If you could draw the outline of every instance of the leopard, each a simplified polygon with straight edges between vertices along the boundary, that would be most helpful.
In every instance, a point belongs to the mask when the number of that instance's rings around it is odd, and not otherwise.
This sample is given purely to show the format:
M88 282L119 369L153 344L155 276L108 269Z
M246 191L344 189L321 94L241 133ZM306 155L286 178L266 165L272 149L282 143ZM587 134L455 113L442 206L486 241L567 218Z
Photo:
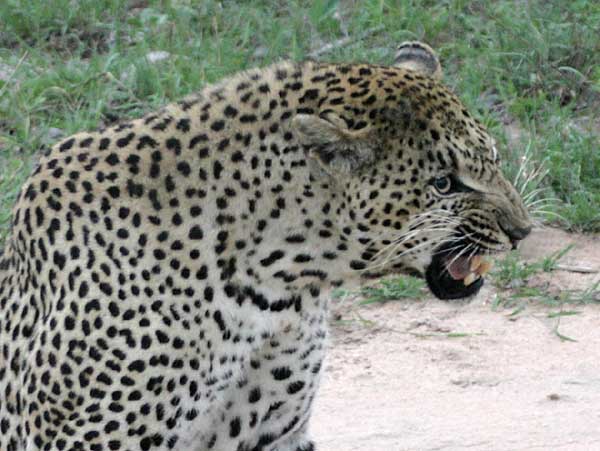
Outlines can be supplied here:
M533 223L517 190L504 176L495 140L444 83L439 56L425 43L411 41L400 44L393 64L301 62L284 61L239 73L143 117L63 138L44 153L23 186L13 207L10 231L0 258L0 449L4 451L65 450L315 451L308 425L327 349L329 303L332 289L357 287L390 273L422 277L435 297L448 300L474 297L484 283L489 256L514 248L530 231Z

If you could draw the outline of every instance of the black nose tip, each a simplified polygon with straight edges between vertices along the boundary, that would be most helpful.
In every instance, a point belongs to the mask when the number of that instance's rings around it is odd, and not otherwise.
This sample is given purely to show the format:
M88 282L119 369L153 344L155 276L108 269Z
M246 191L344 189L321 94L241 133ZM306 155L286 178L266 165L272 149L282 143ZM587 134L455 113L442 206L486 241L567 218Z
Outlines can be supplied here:
M508 228L502 227L502 229L510 239L513 249L516 249L519 241L523 240L527 236L529 235L532 229L531 225L526 227L520 227Z
M521 240L523 239L531 233L532 227L530 226L526 226L528 227L520 228L515 228L509 231L508 234L511 239L517 240Z

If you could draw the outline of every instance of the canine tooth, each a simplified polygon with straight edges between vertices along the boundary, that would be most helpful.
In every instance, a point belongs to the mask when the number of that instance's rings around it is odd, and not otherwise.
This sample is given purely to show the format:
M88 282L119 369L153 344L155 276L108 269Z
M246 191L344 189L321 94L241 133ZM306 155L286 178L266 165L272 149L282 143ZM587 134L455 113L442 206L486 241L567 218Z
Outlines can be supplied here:
M468 286L472 284L478 277L475 273L471 272L464 278L463 282L465 286Z
M482 261L482 260L481 256L477 255L476 255L470 259L470 270L474 272L481 265Z
M483 276L489 272L493 265L493 263L489 261L485 260L483 261L482 261L477 270L477 273Z

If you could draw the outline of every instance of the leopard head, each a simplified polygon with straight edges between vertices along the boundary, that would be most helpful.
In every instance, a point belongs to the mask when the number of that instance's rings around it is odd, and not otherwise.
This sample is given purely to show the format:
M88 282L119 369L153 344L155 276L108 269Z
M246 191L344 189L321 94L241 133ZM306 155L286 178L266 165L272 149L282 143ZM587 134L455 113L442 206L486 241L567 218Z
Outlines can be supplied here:
M419 42L407 42L399 47L395 67L364 66L348 73L345 79L346 100L343 105L322 109L319 114L297 115L292 122L312 157L327 175L336 181L343 199L338 216L341 227L354 232L347 235L360 246L360 259L352 264L366 278L399 271L423 276L434 295L443 299L463 298L478 293L489 266L486 257L515 247L531 230L531 221L520 195L501 173L499 154L493 139L450 90L442 84L439 60L431 48Z

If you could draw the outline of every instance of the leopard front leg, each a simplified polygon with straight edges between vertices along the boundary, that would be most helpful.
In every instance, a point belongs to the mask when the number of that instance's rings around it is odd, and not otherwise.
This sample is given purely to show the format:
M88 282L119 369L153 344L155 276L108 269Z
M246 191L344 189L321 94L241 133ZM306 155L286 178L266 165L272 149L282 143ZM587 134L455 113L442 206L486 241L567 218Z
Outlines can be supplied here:
M307 432L313 401L318 388L327 335L325 313L304 318L301 322L285 324L271 337L254 357L251 363L252 370L248 374L248 396L251 417L258 415L260 424L257 429L258 442L254 444L256 450L265 451L315 451L314 443L309 439Z
M272 451L316 451L316 447L313 441L308 439L308 435L307 431L308 427L308 421L302 425L302 427L285 439L285 441L277 445Z
M307 422L302 427L288 437L287 437L285 441L275 447L272 451L316 451L316 447L313 441L309 440L307 437Z

